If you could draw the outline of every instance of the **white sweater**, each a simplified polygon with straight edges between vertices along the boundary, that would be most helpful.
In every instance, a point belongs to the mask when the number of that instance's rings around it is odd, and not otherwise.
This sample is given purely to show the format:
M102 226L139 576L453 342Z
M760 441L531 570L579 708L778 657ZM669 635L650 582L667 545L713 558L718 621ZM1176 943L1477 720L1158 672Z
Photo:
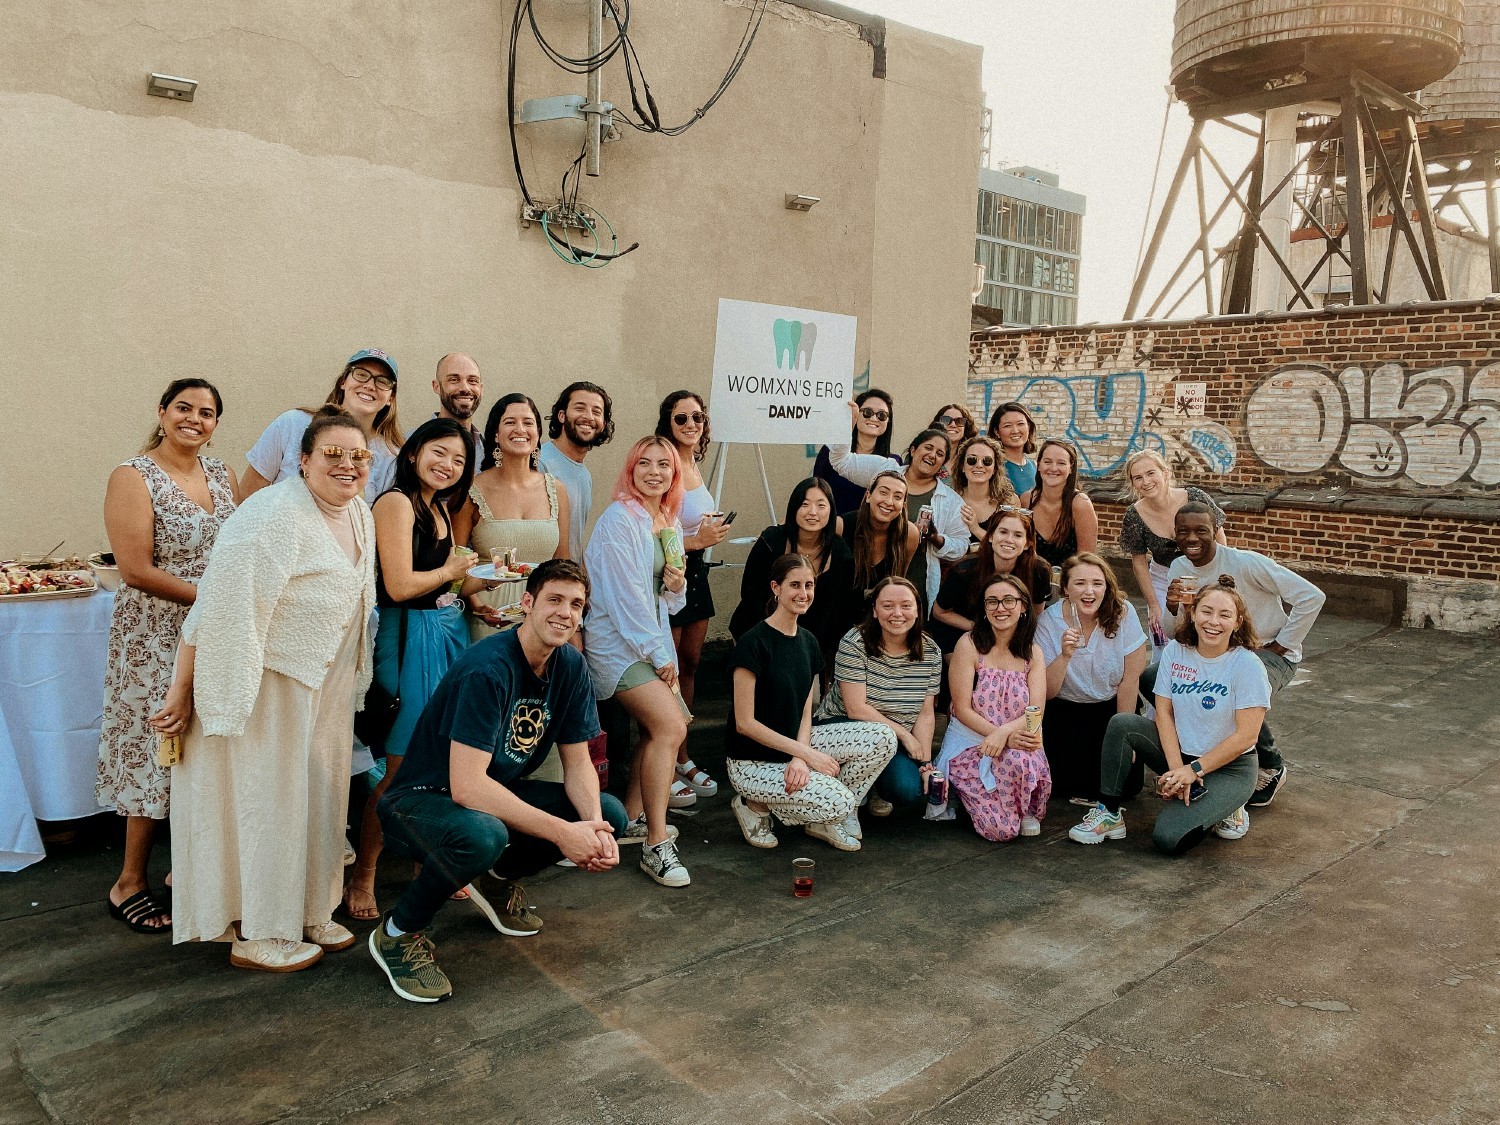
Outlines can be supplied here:
M1194 578L1200 590L1215 586L1221 573L1234 577L1236 590L1244 603L1262 646L1275 641L1287 649L1286 659L1296 664L1302 660L1302 644L1310 631L1325 601L1325 594L1310 582L1265 555L1252 551L1217 545L1213 559L1204 567L1195 567L1186 556L1180 556L1171 563L1168 572L1169 581L1176 578ZM1181 611L1172 616L1173 631L1181 618Z
M686 587L675 593L655 591L653 518L639 504L616 501L604 510L595 526L584 555L591 586L590 605L584 631L584 647L596 699L613 696L621 676L632 663L643 662L658 670L677 661L670 630L669 614L681 611L686 603Z
M183 641L195 647L194 706L208 736L241 736L255 706L263 671L276 671L315 690L320 688L337 654L346 625L353 619L361 633L356 678L357 699L362 699L370 681L372 662L368 622L375 603L375 541L373 521L366 501L358 497L349 505L362 558L352 566L300 477L292 477L251 495L225 522L183 628Z

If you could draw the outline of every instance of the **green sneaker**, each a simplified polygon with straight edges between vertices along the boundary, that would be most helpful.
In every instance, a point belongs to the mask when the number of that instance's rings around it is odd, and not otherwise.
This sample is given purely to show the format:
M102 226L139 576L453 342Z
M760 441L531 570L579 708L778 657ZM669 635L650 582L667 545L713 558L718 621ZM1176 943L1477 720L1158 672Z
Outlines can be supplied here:
M504 879L485 873L468 886L470 903L478 908L498 931L509 936L530 936L540 932L543 921L533 913L529 907L524 889L520 883Z
M450 981L435 962L433 943L421 933L409 933L396 938L388 935L385 923L390 914L385 912L369 935L368 945L373 958L385 973L394 991L404 999L421 1003L432 1003L448 999L452 993Z

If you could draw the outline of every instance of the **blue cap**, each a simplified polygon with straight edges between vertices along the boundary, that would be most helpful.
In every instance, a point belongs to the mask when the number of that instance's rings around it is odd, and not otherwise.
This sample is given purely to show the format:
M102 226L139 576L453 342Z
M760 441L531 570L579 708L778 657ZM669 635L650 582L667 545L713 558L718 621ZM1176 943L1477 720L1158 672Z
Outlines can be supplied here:
M350 365L366 359L374 359L386 365L389 369L393 380L398 378L397 363L389 354L379 348L367 348L357 352L349 358L348 363Z

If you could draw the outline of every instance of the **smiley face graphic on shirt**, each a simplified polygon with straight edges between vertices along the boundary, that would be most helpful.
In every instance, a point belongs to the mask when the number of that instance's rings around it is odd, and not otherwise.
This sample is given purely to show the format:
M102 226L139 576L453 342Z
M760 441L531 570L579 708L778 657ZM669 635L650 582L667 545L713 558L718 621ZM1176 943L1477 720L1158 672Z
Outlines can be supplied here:
M518 701L512 710L504 747L505 755L516 763L523 763L529 759L543 738L550 715L544 700L529 699Z

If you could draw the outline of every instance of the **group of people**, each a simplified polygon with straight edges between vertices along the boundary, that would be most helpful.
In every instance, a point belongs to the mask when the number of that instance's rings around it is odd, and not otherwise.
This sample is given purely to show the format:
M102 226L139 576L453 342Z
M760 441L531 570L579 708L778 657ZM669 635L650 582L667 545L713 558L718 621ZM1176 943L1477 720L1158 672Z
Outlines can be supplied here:
M452 993L426 932L443 902L464 898L503 933L524 937L542 928L519 880L555 862L597 873L618 866L622 846L640 846L640 870L666 888L691 883L668 812L718 794L719 783L688 756L687 735L713 602L707 556L730 532L699 469L712 437L704 399L685 389L663 399L654 431L633 443L596 523L587 456L615 436L611 396L591 381L565 387L546 419L525 393L503 395L477 426L484 384L475 360L455 352L437 362L434 414L406 434L396 416L397 362L376 348L351 355L323 404L279 414L251 449L243 477L204 451L224 413L220 392L204 379L177 379L163 393L147 447L110 476L105 527L123 578L111 630L98 799L127 817L124 865L108 896L109 913L136 931L228 944L234 966L295 972L358 940L334 915L375 923L366 945L399 996L429 1003ZM862 847L861 813L955 819L959 807L987 840L1038 835L1052 790L1089 810L1069 836L1083 844L1124 837L1123 802L1142 790L1146 766L1171 805L1156 821L1157 846L1177 854L1212 833L1235 840L1287 776L1264 718L1272 692L1291 680L1323 595L1266 557L1224 545L1223 514L1202 491L1178 488L1158 453L1138 452L1124 466L1135 495L1120 538L1147 600L1150 638L1097 547L1098 519L1078 480L1078 453L1063 439L1041 441L1023 403L1003 403L983 434L963 404L948 404L893 458L894 399L872 389L852 402L850 444L829 446L749 552L729 628L735 640L725 772L736 822L750 846L777 847L779 823L847 852ZM630 765L618 796L600 790L601 707L634 718L639 737L609 755ZM376 900L376 862L384 851L414 864L410 886L385 910ZM146 876L156 827L171 811L171 885L152 889ZM350 776L367 778L364 805L349 810ZM508 552L530 568L476 570Z

